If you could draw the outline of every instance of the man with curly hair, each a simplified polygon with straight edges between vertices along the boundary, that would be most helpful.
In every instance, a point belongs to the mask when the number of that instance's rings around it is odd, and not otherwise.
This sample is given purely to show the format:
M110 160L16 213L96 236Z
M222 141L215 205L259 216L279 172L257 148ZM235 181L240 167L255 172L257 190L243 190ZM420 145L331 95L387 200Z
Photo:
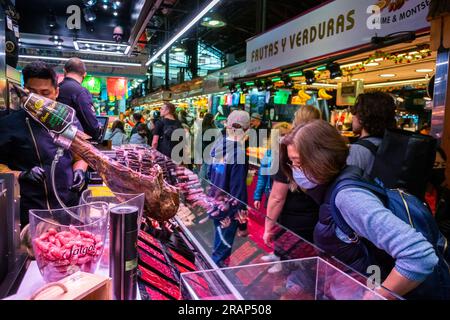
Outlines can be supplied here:
M396 126L395 114L396 106L394 98L389 94L382 92L373 92L359 95L355 105L350 109L353 116L352 128L354 133L359 136L359 140L355 143L351 145L350 153L347 159L347 164L357 166L364 170L366 173L370 173L375 159L375 155L384 135L385 130L397 127Z

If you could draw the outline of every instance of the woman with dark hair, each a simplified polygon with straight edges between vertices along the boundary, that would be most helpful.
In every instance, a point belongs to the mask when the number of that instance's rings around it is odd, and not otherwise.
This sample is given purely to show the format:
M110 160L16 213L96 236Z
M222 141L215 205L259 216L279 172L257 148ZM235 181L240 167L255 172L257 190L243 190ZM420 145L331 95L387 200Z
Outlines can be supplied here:
M281 169L277 171L278 172L269 178L272 182L269 196L267 204L267 216L263 238L266 243L270 242L275 234L276 226L275 221L310 242L313 242L313 231L318 219L318 206L311 197L307 195L297 186L293 180L288 178ZM296 127L313 120L322 118L319 110L312 106L307 105L300 108L295 114L295 118L292 125ZM274 252L262 258L263 261L277 261L283 258L284 259L282 251L275 245ZM275 264L268 272L273 273L281 271L281 264ZM287 148L282 143L280 146L280 155L283 154L282 150ZM286 159L278 159L280 166ZM254 203L254 205L258 210L258 204ZM277 152L276 156L280 157Z
M130 144L136 144L147 145L148 143L148 132L147 125L143 123L139 123L136 127L137 132L131 136L130 140Z
M365 172L370 173L375 159L375 154L378 147L380 145L386 129L392 129L396 127L395 113L396 107L394 98L389 94L382 92L373 92L359 95L355 105L351 107L351 112L353 116L352 125L354 134L359 135L359 140L351 145L350 152L347 162L348 165L354 165L360 168Z
M438 283L435 268L439 261L433 246L424 236L410 225L404 222L388 209L374 193L361 187L340 188L339 183L347 179L364 181L362 170L354 166L345 166L349 150L341 135L328 122L316 120L300 126L284 139L287 153L283 154L283 169L291 180L292 179L321 206L319 220L314 231L314 243L329 254L345 263L357 271L366 274L371 266L378 266L381 272L381 279L383 287L407 298L435 299L450 298L445 274ZM338 211L347 224L354 232L356 238L351 239L335 224L333 209ZM380 294L384 294L385 290L380 290ZM332 193L335 197L332 204ZM424 286L420 285L426 280Z
M112 145L115 146L119 146L127 143L127 137L125 133L124 124L123 122L119 120L115 120L112 125L111 129L107 133L105 137L105 140L112 140Z

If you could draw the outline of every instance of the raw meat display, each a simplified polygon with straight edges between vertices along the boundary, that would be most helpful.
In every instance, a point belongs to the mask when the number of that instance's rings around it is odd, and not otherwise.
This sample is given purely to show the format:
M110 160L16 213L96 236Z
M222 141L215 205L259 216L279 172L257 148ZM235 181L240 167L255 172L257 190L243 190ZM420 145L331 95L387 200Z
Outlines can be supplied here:
M51 228L33 241L33 247L37 263L44 277L48 281L57 281L80 270L86 272L94 272L98 261L101 257L104 245L100 237L88 231L80 231L76 228L71 226L68 231L63 231L57 232L56 229Z

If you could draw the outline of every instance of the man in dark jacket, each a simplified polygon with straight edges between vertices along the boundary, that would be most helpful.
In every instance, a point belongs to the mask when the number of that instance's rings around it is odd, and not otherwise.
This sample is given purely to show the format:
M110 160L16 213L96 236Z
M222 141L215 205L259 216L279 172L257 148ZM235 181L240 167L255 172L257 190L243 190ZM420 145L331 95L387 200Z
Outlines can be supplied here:
M79 120L82 127L85 133L92 137L94 141L100 138L102 131L101 126L97 120L91 94L87 89L81 86L81 84L86 76L86 68L84 62L77 58L72 58L67 61L64 67L65 78L64 79L59 86L59 91L58 102L60 102L70 106L76 111L76 116Z
M21 224L23 228L28 222L28 210L33 209L47 209L60 207L55 195L51 180L51 165L58 148L49 134L43 126L28 115L24 110L20 109L0 118L0 172L11 172L18 176L20 187ZM87 165L83 160L74 161L73 157L69 151L65 151L56 168L55 181L57 192L66 206L78 205L78 193L85 183L84 179ZM55 71L42 62L38 61L29 64L23 70L25 88L34 93L56 100L58 93L57 81Z

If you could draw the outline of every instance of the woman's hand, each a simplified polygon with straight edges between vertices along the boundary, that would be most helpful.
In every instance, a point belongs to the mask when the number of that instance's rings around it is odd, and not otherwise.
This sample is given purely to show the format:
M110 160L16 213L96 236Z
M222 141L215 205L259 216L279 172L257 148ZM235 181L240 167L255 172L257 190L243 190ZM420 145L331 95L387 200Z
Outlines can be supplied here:
M271 247L274 239L273 240L274 234L272 230L265 230L263 236L263 240L266 245Z
M254 201L254 205L255 209L259 210L260 209L261 201Z

